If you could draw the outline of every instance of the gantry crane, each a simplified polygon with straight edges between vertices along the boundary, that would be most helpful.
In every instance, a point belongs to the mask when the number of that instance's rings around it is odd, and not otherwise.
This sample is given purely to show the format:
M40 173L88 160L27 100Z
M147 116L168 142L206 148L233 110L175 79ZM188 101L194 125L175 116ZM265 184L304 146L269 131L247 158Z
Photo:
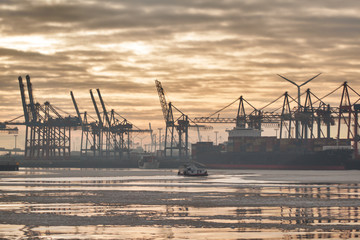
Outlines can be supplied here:
M213 113L207 117L195 117L194 120L195 123L228 123L235 124L235 127L240 128L249 128L258 130L262 130L261 129L263 123L269 124L278 123L273 120L274 117L270 116L264 116L262 110L257 109L251 104L242 96L241 96L231 103L217 111ZM232 118L230 117L219 117L219 115L216 117L212 117L216 114L218 114L222 111L234 104L239 101L237 112L236 116ZM252 110L250 114L246 114L245 107L245 103L250 106Z
M106 105L99 89L96 89L102 110L100 111L94 95L91 89L90 94L93 105L98 119L95 123L91 123L89 128L85 128L85 131L92 131L93 141L93 146L94 156L99 156L103 158L110 159L125 160L130 158L130 133L140 133L151 132L151 130L144 129L140 129L135 126L126 119L119 114L113 109L109 112L106 107Z
M198 131L198 135L199 141L201 141L200 130L208 130L213 128L209 126L198 125L185 114L171 103L172 102L167 103L164 90L160 81L156 80L155 79L155 83L159 98L165 122L166 127L165 132L164 153L165 157L175 157L174 150L178 153L179 159L189 159L189 143L188 141L189 137L188 133L189 129L194 129ZM179 114L179 117L175 118L174 115L174 111ZM190 124L191 121L194 124Z
M188 158L188 130L189 122L188 118L185 114L181 113L180 117L174 120L173 109L174 107L170 101L168 104L165 96L165 92L160 81L156 80L155 79L155 83L157 90L166 126L165 131L164 153L165 157L174 157L174 150L176 150L178 154L180 159L183 157ZM177 134L178 139L175 138ZM168 138L168 137L170 137L170 142ZM167 153L170 152L170 155Z
M24 114L25 122L19 124L26 125L25 148L25 159L35 160L42 159L50 160L53 159L66 159L70 157L71 148L70 147L70 129L80 126L80 120L76 117L62 117L53 105L48 101L43 104L35 103L33 93L32 85L29 74L26 78L29 101L29 103L27 103L25 92L25 87L21 76L18 77L19 84Z
M346 81L343 84L320 99L308 89L303 93L299 95L296 99L292 97L286 92L276 99L265 106L257 109L242 97L241 97L207 117L200 117L194 118L194 122L199 123L228 123L235 124L236 127L245 128L261 129L262 124L271 125L275 124L279 127L280 133L279 138L295 138L299 143L311 139L324 139L324 142L331 140L331 126L335 125L337 120L337 134L335 138L337 142L346 141L352 141L355 155L358 155L359 131L358 114L360 110L360 94L350 87ZM233 118L228 118L212 117L233 104L239 100L237 116ZM336 92L342 88L341 98L339 107L332 107L323 100ZM265 108L283 98L282 106L272 111L266 111ZM248 104L252 110L248 116L245 112L244 102ZM350 91L359 98L355 101L351 102ZM315 78L321 74L317 75L298 86L298 89ZM305 99L303 104L297 100L305 93ZM298 107L291 107L292 102L296 103ZM291 131L295 125L295 134ZM326 126L325 130L322 129L322 125ZM341 135L347 135L342 138ZM281 76L283 79L289 80ZM313 101L314 97L317 100Z
M80 155L84 157L88 157L93 156L91 157L99 156L98 153L99 149L98 144L98 142L100 138L100 130L99 123L97 122L88 122L88 116L87 111L84 112L82 118L76 100L72 91L70 91L71 99L72 97L73 104L81 125L81 138Z
M295 100L287 92L263 108L255 108L242 96L227 106L207 117L196 118L192 120L166 99L164 90L160 82L156 80L155 82L166 126L165 139L165 156L174 157L173 150L177 151L180 158L188 158L188 129L192 127L199 129L200 124L191 125L190 122L197 123L234 123L237 128L249 128L261 130L263 124L278 124L280 128L280 138L293 138L301 140L316 138L324 138L331 139L330 128L337 120L337 134L336 139L340 140L341 136L345 132L345 140L352 141L356 155L360 138L358 134L359 130L358 115L360 109L360 95L345 82L336 89L320 99L309 90L305 91L306 96L303 106L300 101L300 94ZM97 116L98 122L88 123L86 111L82 117L72 92L71 94L77 117L64 117L59 113L59 109L48 102L42 104L35 102L30 78L27 74L26 79L27 97L25 91L25 87L22 77L18 78L25 122L18 122L8 121L0 124L0 131L16 132L18 128L10 128L6 125L26 125L25 154L26 159L62 159L70 157L70 129L81 127L83 132L82 137L87 139L82 143L82 155L92 149L94 156L121 156L123 152L129 152L129 133L134 132L149 132L150 130L133 129L133 125L113 110L108 112L99 90L97 90L103 112L99 110L91 90L90 93ZM212 117L216 114L233 104L239 101L236 117L228 118ZM338 107L332 107L322 100L340 89L342 89L341 101ZM273 103L283 98L283 106L273 112L264 110ZM356 94L359 99L352 102L350 96L351 92ZM250 115L245 113L245 103L251 107ZM295 134L291 133L292 126L297 123L299 130L295 130ZM291 108L291 102L297 103L297 108ZM299 86L304 85L319 75L317 75ZM321 125L326 125L326 133L322 130ZM175 118L174 113L181 116ZM126 134L128 139L126 144ZM83 143L86 145L83 149Z
M298 106L298 111L300 114L301 104L301 96L300 91L301 87L305 85L314 79L318 77L318 76L322 74L320 73L311 78L301 84L300 85L289 79L278 74L280 77L296 86L298 91L298 96L297 100ZM300 127L299 120L296 119L295 124L295 135L296 139L298 139L300 134Z

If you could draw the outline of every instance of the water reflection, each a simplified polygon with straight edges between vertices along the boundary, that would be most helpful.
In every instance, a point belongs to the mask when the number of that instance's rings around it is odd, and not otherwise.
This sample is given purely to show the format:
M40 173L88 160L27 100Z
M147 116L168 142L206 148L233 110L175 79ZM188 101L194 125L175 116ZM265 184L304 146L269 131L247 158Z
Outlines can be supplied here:
M265 184L265 186L259 186L248 188L241 188L236 191L239 193L241 193L248 197L253 196L264 197L268 197L272 196L277 197L300 198L305 198L328 199L359 199L360 197L359 184L334 184L330 186L326 184L324 185L303 184L283 185L274 186L271 184Z
M359 219L360 207L315 207L311 208L297 207L205 207L198 207L175 205L132 205L102 204L100 205L88 203L84 204L68 203L50 203L44 204L20 202L13 203L4 203L0 204L0 211L9 211L15 213L38 214L46 214L72 216L90 217L99 216L134 216L142 218L160 219L162 220L169 219L180 220L178 219L197 220L215 223L247 223L270 224L285 224L318 225L360 225Z
M174 172L150 171L144 173L136 169L129 173L118 171L97 170L94 177L87 171L77 169L47 170L45 175L41 168L18 175L0 175L0 238L100 239L135 239L286 239L359 239L360 220L359 193L360 186L356 183L346 184L307 184L288 182L245 180L251 174L214 174L205 178L187 178L176 176Z
M195 228L163 226L155 227L144 226L112 225L80 226L41 226L37 227L14 225L7 225L0 229L0 237L3 236L4 230L12 230L12 234L7 236L11 236L19 238L54 239L226 239L230 240L239 239L277 240L282 239L286 240L295 239L357 239L359 236L359 232L355 230L315 232L317 231L302 232L280 231L269 229L248 228L239 230L230 228Z
M82 179L81 177L57 178L1 178L0 191L12 192L17 191L48 191L52 190L61 191L78 191L82 190L87 191L107 190L116 191L153 191L198 192L216 192L227 193L236 192L246 197L277 197L300 198L333 199L359 199L360 195L359 184L334 184L330 185L324 184L290 184L264 183L260 182L255 184L252 180L250 184L242 180L244 184L224 184L221 180L219 185L214 183L214 179L219 179L216 176L208 179L196 180L180 178L177 176L146 176L140 177L132 176L130 177L105 177L90 178L86 177ZM218 187L214 189L215 184ZM242 179L242 176L237 177Z

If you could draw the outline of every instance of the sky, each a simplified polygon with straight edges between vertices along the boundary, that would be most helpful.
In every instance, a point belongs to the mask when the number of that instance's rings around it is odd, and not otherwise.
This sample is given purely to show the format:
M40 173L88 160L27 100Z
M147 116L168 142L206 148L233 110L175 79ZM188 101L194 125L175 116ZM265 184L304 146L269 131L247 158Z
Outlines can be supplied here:
M296 97L296 87L278 77L278 73L300 84L318 73L323 73L307 85L320 98L347 81L354 90L360 89L359 75L360 71L360 2L356 0L306 0L302 1L288 0L133 0L110 1L90 0L18 1L2 0L0 4L0 121L7 121L23 114L17 77L30 74L36 100L39 104L48 101L60 109L62 114L75 114L69 92L73 90L81 112L86 111L95 116L88 89L100 89L108 109L113 109L140 128L147 128L150 121L155 128L164 127L163 118L154 80L161 81L169 100L191 118L208 115L237 99L241 95L255 107L260 108L278 97L286 91ZM237 105L219 116L235 118ZM340 94L329 98L331 104L339 105Z

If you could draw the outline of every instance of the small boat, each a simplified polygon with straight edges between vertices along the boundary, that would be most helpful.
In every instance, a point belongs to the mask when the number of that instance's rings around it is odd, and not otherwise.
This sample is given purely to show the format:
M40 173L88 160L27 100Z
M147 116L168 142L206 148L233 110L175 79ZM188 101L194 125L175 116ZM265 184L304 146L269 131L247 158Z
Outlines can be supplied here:
M208 176L207 170L203 167L194 163L187 163L179 167L178 175L189 176Z
M138 162L138 164L139 168L144 169L155 169L159 168L160 162L155 156L149 155L143 155L141 159Z

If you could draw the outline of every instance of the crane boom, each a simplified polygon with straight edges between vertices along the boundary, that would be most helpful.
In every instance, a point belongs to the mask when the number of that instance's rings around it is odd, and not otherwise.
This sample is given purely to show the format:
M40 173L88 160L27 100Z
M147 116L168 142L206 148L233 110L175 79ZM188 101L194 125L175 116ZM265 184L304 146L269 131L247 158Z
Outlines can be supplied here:
M45 102L45 106L48 106L51 111L58 117L56 118L62 119L63 119L63 118L54 107L54 106L51 105L50 102L46 101L48 102Z
M95 110L99 120L99 125L102 126L103 126L103 125L100 113L97 106L96 102L91 89L90 88L90 93L91 97L94 107Z
M28 75L26 75L27 85L29 97L30 102L30 106L32 115L32 119L30 119L34 122L36 122L37 118L37 114L36 113L34 101L33 97L32 86L30 79L30 76Z
M75 109L80 122L82 125L82 120L81 115L79 111L78 106L72 91L70 91L70 93Z
M166 122L168 122L168 114L169 110L167 102L165 96L164 90L160 81L156 80L155 81L155 82L157 90L159 97L160 102L162 109L163 115Z
M20 91L22 102L24 114L26 124L27 123L29 122L29 113L28 115L26 100L24 86L23 81L21 76L18 77L18 78L20 90Z
M100 100L100 102L102 106L104 112L105 118L107 122L109 127L111 126L111 124L110 120L108 116L108 113L107 113L105 105L103 100L99 89L96 89Z

